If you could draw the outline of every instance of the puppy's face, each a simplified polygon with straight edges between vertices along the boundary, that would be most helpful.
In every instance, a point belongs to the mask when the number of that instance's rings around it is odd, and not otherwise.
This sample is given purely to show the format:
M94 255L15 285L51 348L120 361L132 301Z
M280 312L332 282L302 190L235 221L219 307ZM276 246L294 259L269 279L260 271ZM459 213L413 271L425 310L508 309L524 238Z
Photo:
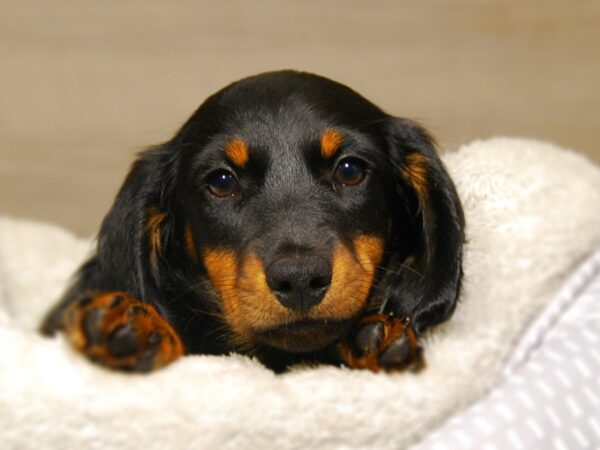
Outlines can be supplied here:
M390 206L393 191L387 151L378 128L387 117L381 111L346 87L322 78L275 76L268 78L248 79L228 87L205 102L178 134L178 144L182 152L177 196L184 212L185 246L189 256L199 266L198 277L203 279L217 300L222 316L237 343L261 344L296 352L309 351L324 347L343 336L372 299L371 294L388 247L394 219Z

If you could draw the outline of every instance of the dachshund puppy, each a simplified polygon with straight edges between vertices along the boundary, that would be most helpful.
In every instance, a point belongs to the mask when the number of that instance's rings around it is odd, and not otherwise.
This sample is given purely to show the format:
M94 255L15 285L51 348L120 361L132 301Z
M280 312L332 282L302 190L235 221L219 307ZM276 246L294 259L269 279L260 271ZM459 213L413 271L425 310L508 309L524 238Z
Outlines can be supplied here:
M343 364L350 367L389 371L423 367L419 338L426 329L451 317L460 291L464 219L455 188L436 153L432 136L415 122L390 116L346 86L316 75L285 70L251 77L231 84L207 99L169 142L140 153L103 222L97 240L97 251L81 268L61 301L48 313L41 328L46 335L61 330L76 349L95 362L114 369L143 372L159 368L185 354L225 354L236 352L254 356L277 373L297 363Z

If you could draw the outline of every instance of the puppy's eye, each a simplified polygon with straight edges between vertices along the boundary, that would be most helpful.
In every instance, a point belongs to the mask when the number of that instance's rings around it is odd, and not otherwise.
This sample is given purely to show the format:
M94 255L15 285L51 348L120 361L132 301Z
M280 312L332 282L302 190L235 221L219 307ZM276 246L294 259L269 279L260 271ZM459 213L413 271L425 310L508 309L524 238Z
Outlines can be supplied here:
M234 175L230 172L226 170L219 170L209 175L207 182L208 182L208 189L214 196L219 197L226 197L230 196L234 194L237 188L237 181Z
M367 174L367 168L363 162L355 158L344 158L337 166L334 173L333 178L336 183L346 186L355 186L361 183L365 178Z

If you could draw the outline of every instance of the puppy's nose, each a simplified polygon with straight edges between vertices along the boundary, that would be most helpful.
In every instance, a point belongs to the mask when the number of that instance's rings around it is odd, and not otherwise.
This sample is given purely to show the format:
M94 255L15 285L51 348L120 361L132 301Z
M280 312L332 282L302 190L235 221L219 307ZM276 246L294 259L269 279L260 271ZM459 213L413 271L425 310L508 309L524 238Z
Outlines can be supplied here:
M281 304L291 310L305 313L312 307L320 303L331 284L332 274L331 263L323 257L312 255L305 255L299 256L295 255L278 258L269 265L266 271L267 283Z

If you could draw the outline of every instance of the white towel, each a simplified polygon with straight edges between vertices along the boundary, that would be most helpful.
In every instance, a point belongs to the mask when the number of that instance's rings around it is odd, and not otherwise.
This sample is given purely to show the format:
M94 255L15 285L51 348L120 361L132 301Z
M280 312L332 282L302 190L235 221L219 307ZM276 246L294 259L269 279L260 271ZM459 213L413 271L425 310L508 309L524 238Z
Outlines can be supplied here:
M466 213L468 242L465 253L465 278L462 299L452 319L432 332L425 341L426 370L418 374L380 374L329 367L307 368L276 376L255 361L242 356L218 357L186 356L165 369L148 375L116 374L93 365L74 353L62 338L45 339L34 331L44 311L55 301L73 271L91 249L91 242L79 240L54 227L6 218L0 221L0 446L4 449L136 448L151 449L275 448L279 450L302 448L399 448L406 446L448 417L478 399L492 386L517 340L575 267L600 244L600 170L584 158L549 144L526 140L496 139L469 144L444 159L460 193Z

